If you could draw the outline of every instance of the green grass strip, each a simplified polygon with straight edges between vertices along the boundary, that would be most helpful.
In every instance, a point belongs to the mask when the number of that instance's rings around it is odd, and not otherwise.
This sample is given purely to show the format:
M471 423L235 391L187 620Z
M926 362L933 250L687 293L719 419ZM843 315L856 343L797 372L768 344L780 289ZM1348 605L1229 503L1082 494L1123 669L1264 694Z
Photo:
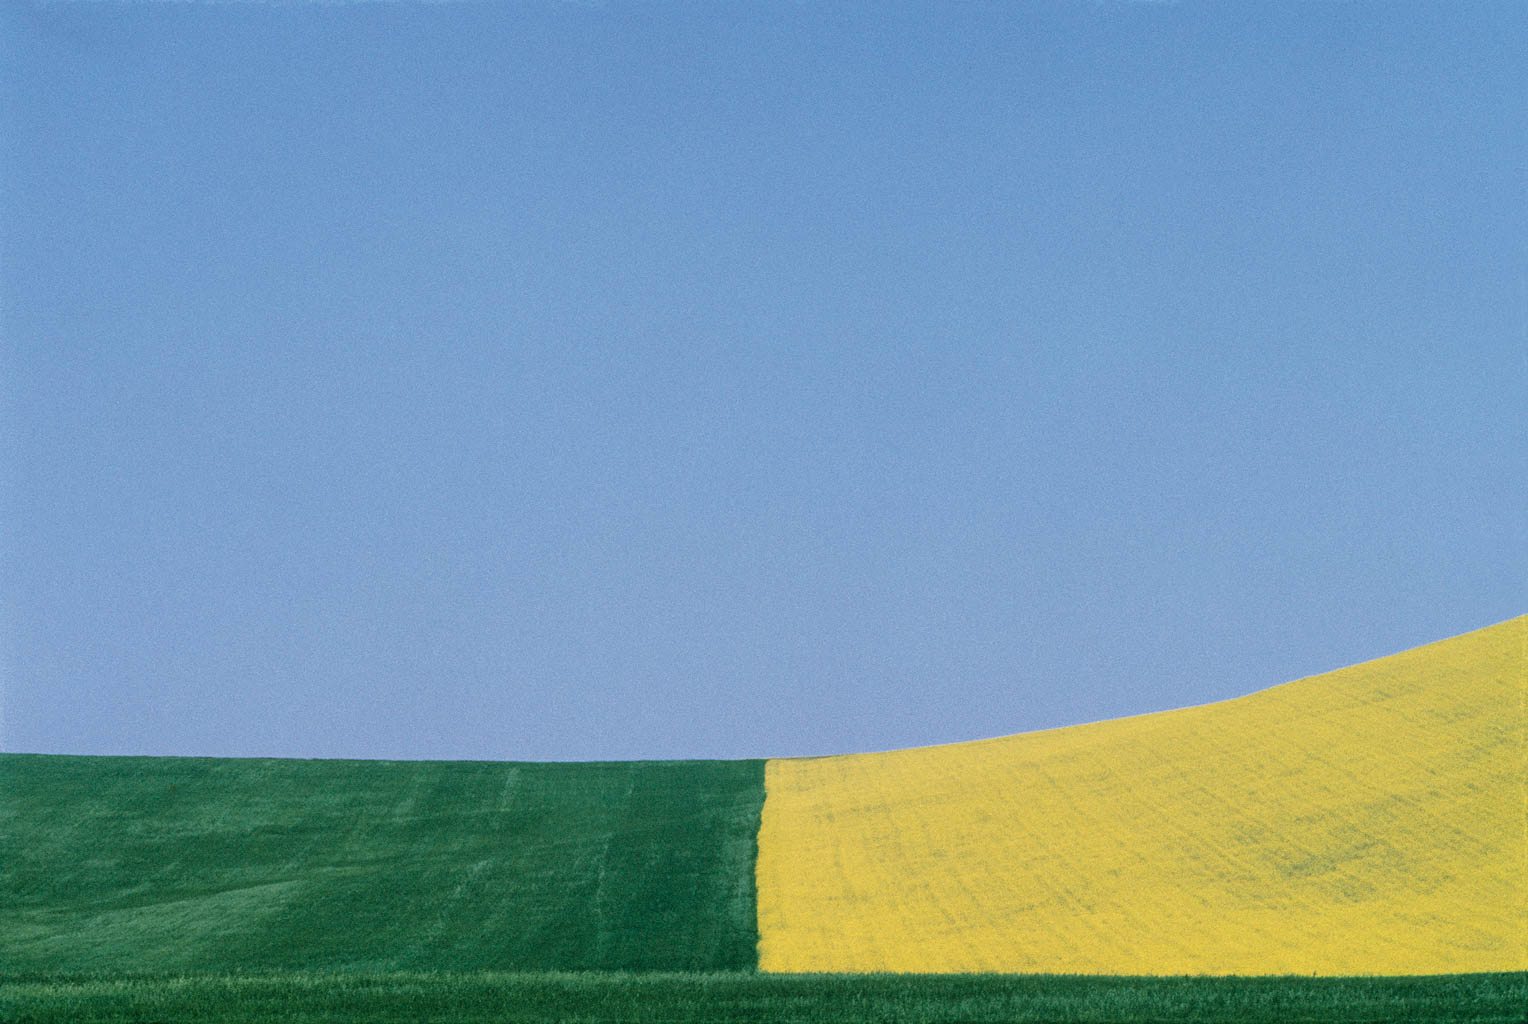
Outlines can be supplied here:
M231 972L274 970L748 970L757 964L754 866L764 772L760 761L541 763L320 761L0 755L0 971Z
M583 1022L859 1022L926 1024L933 1022L1082 1022L1121 1024L1152 1022L1255 1024L1421 1022L1522 1022L1528 1001L1528 974L1493 974L1408 978L1142 978L1051 976L661 974L333 974L300 972L276 975L121 978L0 978L0 1020L20 1024L172 1021L217 1024L448 1022Z

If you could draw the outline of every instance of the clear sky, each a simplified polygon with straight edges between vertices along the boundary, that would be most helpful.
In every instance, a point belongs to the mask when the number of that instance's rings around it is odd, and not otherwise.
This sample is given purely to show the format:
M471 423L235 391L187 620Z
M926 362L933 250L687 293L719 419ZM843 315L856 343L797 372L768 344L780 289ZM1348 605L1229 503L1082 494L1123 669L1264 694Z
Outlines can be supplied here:
M1 750L42 752L516 759L724 757L846 752L968 739L1204 703L1432 641L1528 612L1528 4L949 3L1 4L0 469Z

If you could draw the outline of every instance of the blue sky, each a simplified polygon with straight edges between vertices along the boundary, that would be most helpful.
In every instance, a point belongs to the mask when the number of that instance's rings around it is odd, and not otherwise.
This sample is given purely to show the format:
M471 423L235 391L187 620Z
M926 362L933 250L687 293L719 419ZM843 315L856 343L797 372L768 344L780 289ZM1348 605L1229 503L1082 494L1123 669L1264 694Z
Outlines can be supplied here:
M0 11L4 193L0 193L1 750L40 752L520 759L770 756L890 748L1030 730L1221 699L1477 628L1528 611L1527 75L1524 4L524 4L6 4Z

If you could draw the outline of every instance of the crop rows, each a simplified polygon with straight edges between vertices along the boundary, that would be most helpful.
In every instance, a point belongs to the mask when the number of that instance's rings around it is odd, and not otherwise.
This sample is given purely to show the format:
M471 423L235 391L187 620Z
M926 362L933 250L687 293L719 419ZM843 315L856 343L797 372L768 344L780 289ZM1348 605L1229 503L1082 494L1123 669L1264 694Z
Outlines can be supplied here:
M758 864L760 968L770 971L988 971L1111 974L1415 974L1528 969L1528 841L1524 834L1524 646L1528 617L1474 633L1220 704L980 742L875 754L768 762Z

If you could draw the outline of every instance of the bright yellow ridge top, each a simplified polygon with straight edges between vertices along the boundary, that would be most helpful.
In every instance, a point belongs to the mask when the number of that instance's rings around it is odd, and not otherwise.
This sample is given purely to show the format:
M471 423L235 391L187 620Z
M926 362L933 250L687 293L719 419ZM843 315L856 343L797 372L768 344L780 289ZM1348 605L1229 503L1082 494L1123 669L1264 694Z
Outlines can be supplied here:
M1410 651L1212 705L976 742L882 753L768 761L757 870L761 970L783 972L1063 972L1129 974L1414 974L1528 970L1528 620L1527 616Z

